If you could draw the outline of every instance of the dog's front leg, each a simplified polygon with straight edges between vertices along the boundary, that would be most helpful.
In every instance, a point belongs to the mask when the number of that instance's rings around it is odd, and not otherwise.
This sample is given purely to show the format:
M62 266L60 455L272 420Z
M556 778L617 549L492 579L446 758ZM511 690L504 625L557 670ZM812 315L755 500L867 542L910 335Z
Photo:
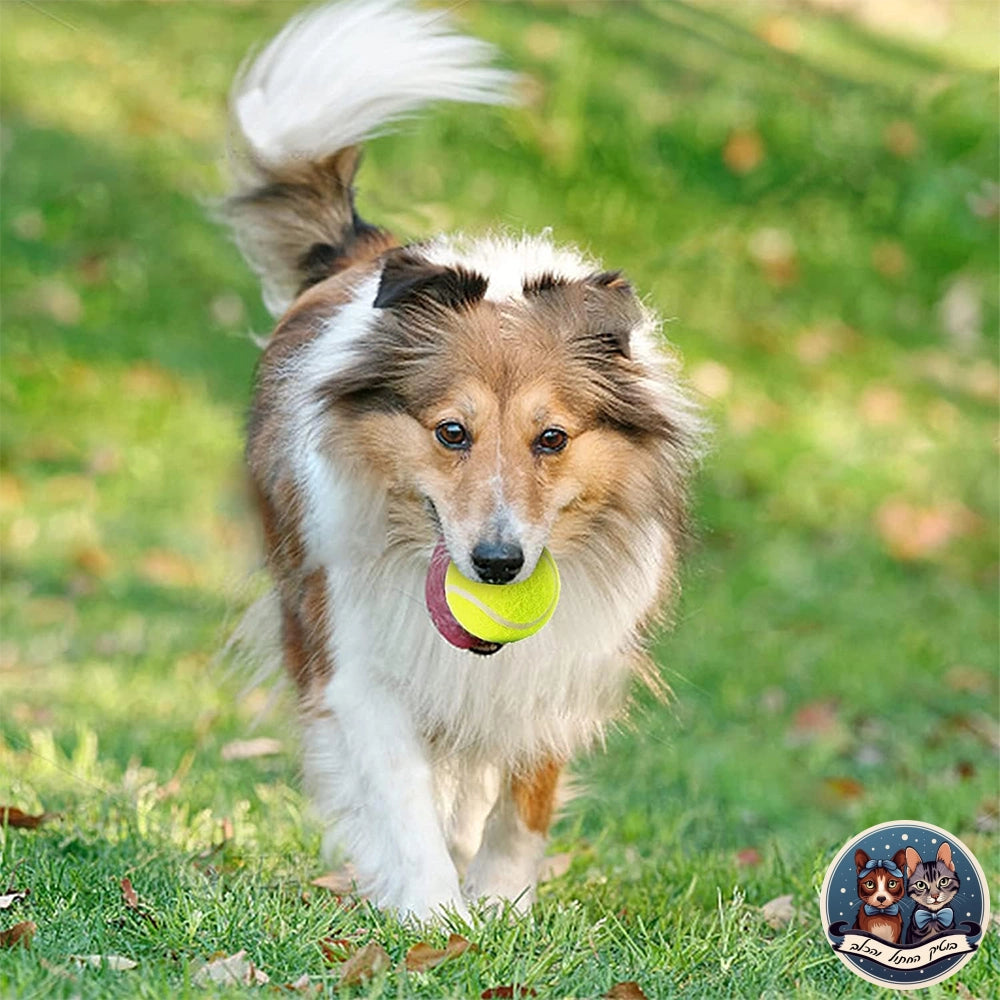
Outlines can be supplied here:
M466 897L473 901L483 898L492 903L504 900L512 901L519 912L526 912L535 899L539 868L545 851L548 830L557 801L561 762L549 759L524 772L512 775L503 785L498 798L487 820L480 848L469 866L464 887Z
M377 906L423 919L450 909L467 919L468 915L460 893L457 873L450 857L435 804L432 774L423 740L416 731L408 711L395 694L383 686L340 665L325 689L322 708L305 718L306 777L314 798L338 843L347 851L357 870L361 888Z

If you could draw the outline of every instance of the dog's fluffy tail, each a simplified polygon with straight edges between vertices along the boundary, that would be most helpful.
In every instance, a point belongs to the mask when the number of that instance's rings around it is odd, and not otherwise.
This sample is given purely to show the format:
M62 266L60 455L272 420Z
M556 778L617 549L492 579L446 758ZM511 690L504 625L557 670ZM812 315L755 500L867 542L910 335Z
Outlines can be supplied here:
M231 106L235 137L229 154L235 187L224 208L242 253L261 278L265 303L274 315L282 313L301 290L334 272L371 242L377 253L392 240L361 220L355 213L351 186L359 157L359 144L435 99L501 104L509 99L511 75L488 65L493 53L488 44L454 33L441 12L415 10L407 0L349 0L312 9L294 18L260 54L245 64L232 87Z

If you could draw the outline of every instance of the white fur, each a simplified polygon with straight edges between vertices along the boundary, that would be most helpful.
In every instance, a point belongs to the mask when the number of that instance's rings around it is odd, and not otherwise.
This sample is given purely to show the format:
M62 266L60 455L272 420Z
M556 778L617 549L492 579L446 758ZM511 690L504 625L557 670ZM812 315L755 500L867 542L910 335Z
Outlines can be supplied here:
M430 553L390 547L385 499L351 468L333 463L321 443L329 416L317 401L317 388L354 359L371 324L377 276L360 283L353 299L327 322L322 332L284 369L287 448L306 507L304 519L305 569L325 566L331 622L330 657L335 667L323 700L327 714L306 723L306 775L315 800L357 868L363 887L378 904L424 917L443 908L462 910L457 871L469 864L466 895L531 900L545 838L525 830L500 791L498 775L549 757L564 759L601 736L605 723L623 707L630 676L627 660L637 619L655 602L663 574L664 528L654 521L645 526L645 542L629 575L608 579L606 567L616 555L592 546L585 558L561 560L562 598L547 628L483 660L447 644L432 625L424 603L424 585ZM492 254L499 258L505 282L519 293L524 279L545 270L571 278L594 268L544 237L499 238L440 245L449 262L484 268ZM423 738L434 733L433 748Z
M376 135L394 122L434 100L492 103L508 102L513 75L487 66L493 55L492 47L478 40L454 34L441 11L421 11L397 0L355 0L314 8L292 19L275 39L236 77L231 100L237 122L259 158L268 166L279 166L297 158L317 160Z
M306 571L321 567L325 571L332 677L305 721L306 775L318 808L353 861L363 887L377 904L422 917L450 908L465 916L459 873L468 866L464 893L471 898L515 898L524 907L532 901L545 838L525 828L509 795L509 774L553 758L563 761L599 737L625 701L637 624L655 603L671 557L663 524L635 524L638 552L612 580L606 570L622 553L603 551L599 537L583 556L561 559L562 597L552 619L542 631L483 660L449 645L432 626L423 598L430 552L394 544L385 501L360 471L330 455L320 386L355 359L376 316L374 304L379 274L358 283L351 301L337 310L314 339L275 374L285 385L274 397L283 409L283 449L305 506L302 528ZM300 156L317 159L359 142L429 100L504 101L509 75L485 67L489 47L449 33L437 13L423 13L391 0L356 0L296 17L237 80L232 100L239 125L264 165L280 165ZM547 233L537 236L440 237L420 249L432 262L464 266L488 276L487 298L495 302L522 297L524 281L548 273L574 281L592 273L598 265L576 251L560 248ZM651 377L650 388L685 430L697 437L697 418L681 392ZM633 336L633 350L652 370L659 365L656 319L649 313ZM504 501L502 469L496 469L498 505Z

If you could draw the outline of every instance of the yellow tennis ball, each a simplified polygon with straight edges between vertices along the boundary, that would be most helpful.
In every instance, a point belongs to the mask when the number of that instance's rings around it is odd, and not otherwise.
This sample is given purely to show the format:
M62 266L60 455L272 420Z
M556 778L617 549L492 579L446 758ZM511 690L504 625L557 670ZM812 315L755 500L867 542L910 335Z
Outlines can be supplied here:
M473 581L464 576L452 562L448 567L445 579L445 596L448 607L461 626L474 636L489 642L506 643L525 638L540 630L552 617L560 596L560 580L556 564L547 548L543 550L533 573L524 582L496 585Z

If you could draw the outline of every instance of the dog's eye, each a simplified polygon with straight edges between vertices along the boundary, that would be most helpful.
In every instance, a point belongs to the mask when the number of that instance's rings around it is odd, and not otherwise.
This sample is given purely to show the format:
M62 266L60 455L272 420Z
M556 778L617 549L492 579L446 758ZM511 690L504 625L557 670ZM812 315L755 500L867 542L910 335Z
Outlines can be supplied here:
M568 436L566 432L561 429L552 427L545 430L540 434L536 440L535 445L536 450L543 453L555 453L564 449L569 441Z
M896 880L891 879L887 881L887 885L889 889L893 889L895 888L897 884Z
M871 889L873 889L875 885L874 881L870 880L869 880L864 883L866 888Z
M454 421L444 421L435 428L435 436L440 443L449 449L460 449L467 448L470 443L468 432L464 426Z

